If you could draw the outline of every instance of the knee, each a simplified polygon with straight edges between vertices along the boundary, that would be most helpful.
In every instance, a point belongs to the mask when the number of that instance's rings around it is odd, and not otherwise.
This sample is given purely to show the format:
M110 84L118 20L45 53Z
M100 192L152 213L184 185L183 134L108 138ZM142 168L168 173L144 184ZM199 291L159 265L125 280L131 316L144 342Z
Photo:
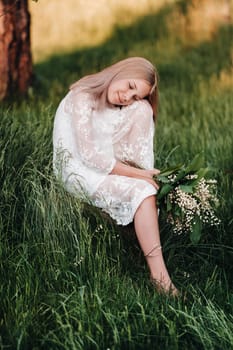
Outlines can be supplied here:
M136 113L134 110L133 117L133 118L137 119L137 123L139 123L144 126L151 123L150 122L152 119L153 121L153 111L151 106L147 100L139 100L141 101L137 101L137 106Z
M155 195L151 195L147 197L142 201L142 202L140 206L142 208L148 209L149 208L156 208L156 197Z
M139 101L139 108L138 110L141 117L141 120L142 118L145 122L145 120L149 120L153 119L153 111L151 106L148 101L144 99L144 100Z

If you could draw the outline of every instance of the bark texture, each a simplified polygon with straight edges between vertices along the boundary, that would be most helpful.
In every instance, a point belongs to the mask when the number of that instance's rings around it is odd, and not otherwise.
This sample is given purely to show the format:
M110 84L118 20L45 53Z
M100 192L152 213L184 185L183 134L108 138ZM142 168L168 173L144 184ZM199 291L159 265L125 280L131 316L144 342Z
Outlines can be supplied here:
M31 82L32 76L32 61L30 45L30 15L28 9L28 0L0 0L0 100L1 100L14 94L18 94L22 95L26 93Z

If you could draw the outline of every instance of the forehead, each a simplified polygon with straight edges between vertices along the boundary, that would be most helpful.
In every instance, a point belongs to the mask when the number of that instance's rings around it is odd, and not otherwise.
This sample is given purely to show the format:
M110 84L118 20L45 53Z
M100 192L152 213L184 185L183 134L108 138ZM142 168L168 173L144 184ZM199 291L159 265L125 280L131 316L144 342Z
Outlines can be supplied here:
M145 80L139 79L132 79L133 86L135 86L138 95L143 98L148 95L149 95L151 90L151 86L150 83Z
M134 82L137 88L146 89L148 90L149 89L150 91L151 87L151 86L149 82L145 80L141 79L129 79L133 81L131 82Z

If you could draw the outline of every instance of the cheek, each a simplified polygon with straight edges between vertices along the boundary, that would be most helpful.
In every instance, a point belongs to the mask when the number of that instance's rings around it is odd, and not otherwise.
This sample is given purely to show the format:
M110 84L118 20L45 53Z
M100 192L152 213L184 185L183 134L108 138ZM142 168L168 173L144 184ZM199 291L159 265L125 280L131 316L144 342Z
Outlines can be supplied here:
M107 98L108 102L110 102L111 103L113 99L114 93L113 89L111 88L109 88L107 94Z
M108 99L111 95L111 88L108 88L107 93L107 97Z

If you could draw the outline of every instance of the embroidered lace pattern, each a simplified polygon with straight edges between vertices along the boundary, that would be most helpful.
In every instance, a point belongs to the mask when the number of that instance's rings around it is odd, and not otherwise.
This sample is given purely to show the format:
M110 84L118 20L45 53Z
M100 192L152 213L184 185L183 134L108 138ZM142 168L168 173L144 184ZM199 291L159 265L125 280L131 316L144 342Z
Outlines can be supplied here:
M127 177L114 175L110 175L101 183L96 192L92 197L93 204L100 208L107 213L120 225L126 225L133 221L134 216L137 209L144 199L152 195L156 194L156 189L151 185L145 181L139 179L135 179Z
M117 160L124 161L132 161L144 168L150 169L154 167L153 143L154 127L151 107L147 101L136 101L131 105L121 108L107 108L103 111L97 111L95 102L87 93L71 91L67 95L58 108L55 119L53 139L54 147L54 165L55 173L58 174L58 169L62 168L61 177L67 189L75 195L80 196L82 188L95 205L101 208L106 212L119 224L126 225L131 222L138 207L145 198L156 193L155 187L142 180L110 174ZM65 162L61 155L65 153L69 154Z

